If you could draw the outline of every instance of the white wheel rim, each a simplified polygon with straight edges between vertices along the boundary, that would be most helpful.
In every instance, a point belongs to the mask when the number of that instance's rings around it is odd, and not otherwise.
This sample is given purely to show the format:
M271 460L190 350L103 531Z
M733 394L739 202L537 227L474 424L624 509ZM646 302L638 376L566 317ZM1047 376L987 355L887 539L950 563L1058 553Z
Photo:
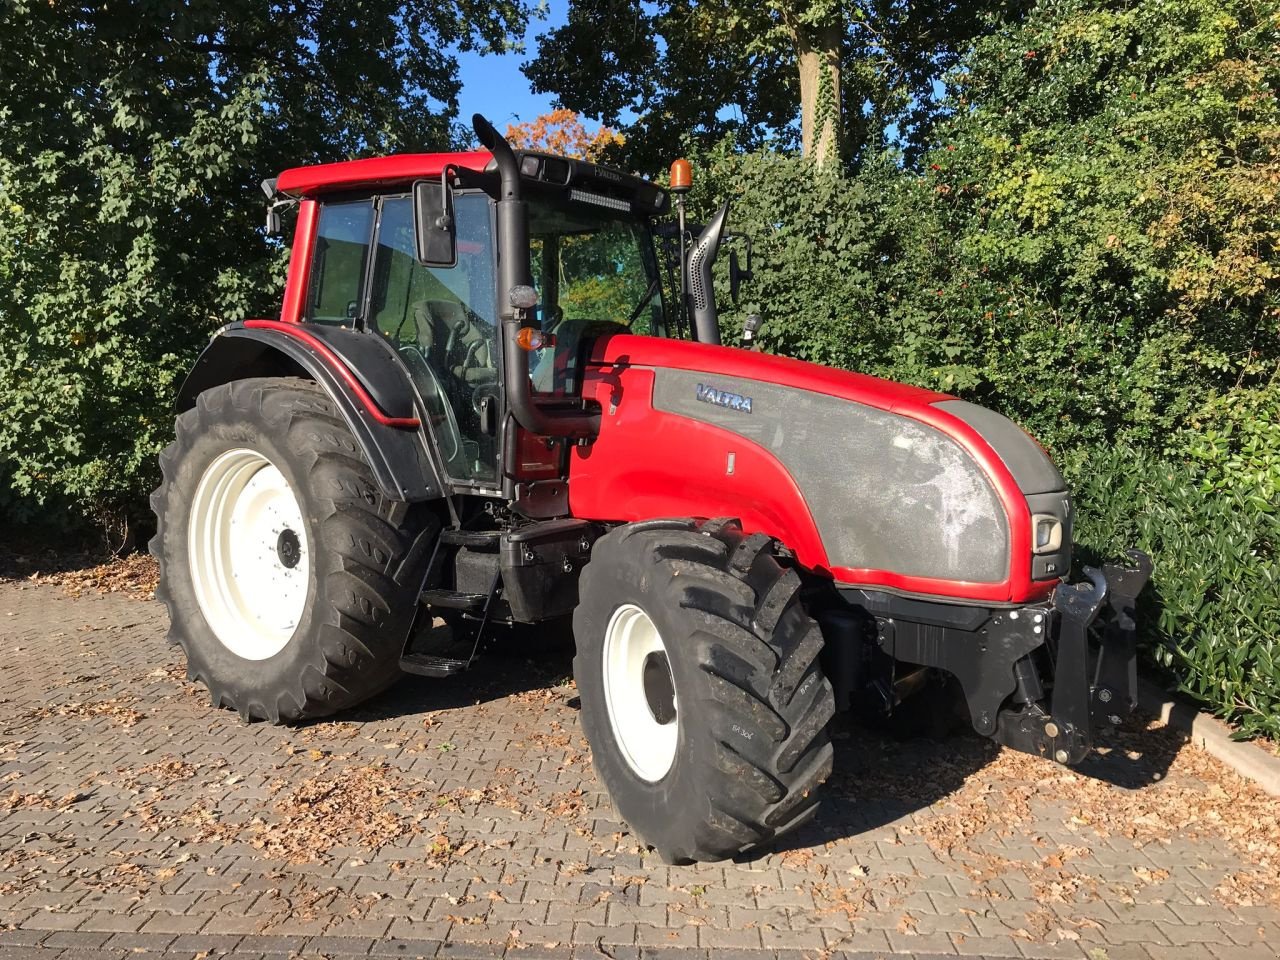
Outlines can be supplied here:
M603 673L606 707L615 739L626 762L639 777L649 782L659 782L670 770L676 757L679 722L675 693L671 691L668 718L660 696L656 698L665 723L655 715L654 699L646 689L646 664L653 672L659 663L666 669L666 677L670 682L670 672L665 645L653 621L639 606L626 604L615 610L606 629L603 651Z
M310 575L309 546L299 503L283 474L263 454L242 447L220 454L206 469L197 487L190 514L188 544L194 592L203 616L219 641L231 652L247 660L262 661L279 653L291 639L305 609Z

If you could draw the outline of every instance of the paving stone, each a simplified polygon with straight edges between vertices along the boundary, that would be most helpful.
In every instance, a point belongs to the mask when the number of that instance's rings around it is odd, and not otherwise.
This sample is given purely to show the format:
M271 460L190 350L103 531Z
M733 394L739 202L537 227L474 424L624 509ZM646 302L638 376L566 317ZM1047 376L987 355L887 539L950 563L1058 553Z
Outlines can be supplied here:
M495 960L502 957L506 949L505 943L489 943L477 941L466 941L450 940L441 944L437 956L442 960L449 958L453 960Z
M73 930L84 920L84 915L64 912L39 911L25 922L25 928L44 931L68 931Z
M1217 960L1276 960L1280 955L1280 946L1262 942L1256 942L1246 945L1237 945L1226 946L1215 944L1207 944L1210 955Z
M569 951L567 947L559 945L553 946L521 944L520 945L508 948L504 956L504 960L567 960Z
M51 935L51 931L31 928L0 930L0 947L33 947L38 945Z
M176 935L166 934L150 934L139 932L125 932L121 933L113 933L107 941L107 948L112 949L124 950L133 953L160 953L167 949L176 939Z
M904 935L894 930L886 933L892 950L897 953L953 955L957 952L952 940L945 934Z
M0 817L0 855L37 849L63 858L34 869L36 879L0 904L0 923L20 926L0 933L0 951L29 950L50 935L71 933L40 956L95 949L135 960L193 958L196 944L238 942L234 957L286 960L290 955L457 957L461 960L609 960L773 960L842 960L908 950L915 956L1084 957L1094 948L1113 960L1164 960L1176 956L1277 958L1280 910L1273 906L1226 908L1213 890L1243 864L1229 844L1175 836L1154 844L1068 828L1076 807L1057 785L1030 793L1010 830L989 829L952 850L932 841L943 818L965 815L950 799L982 779L992 752L972 736L946 741L885 741L870 731L835 741L837 775L820 816L777 848L730 862L674 867L637 848L587 764L573 695L549 684L569 673L568 653L506 656L495 648L482 669L445 683L408 678L370 704L332 722L292 730L242 722L181 682L181 652L164 643L164 614L157 604L110 596L67 597L60 588L0 583L0 601L25 655L5 663L6 708L21 716L42 705L135 696L144 717L128 728L109 718L50 715L24 729L12 751L0 743L0 778L16 769L20 787L59 796L96 781L94 801L62 811L19 807ZM404 829L379 847L330 822L318 849L282 859L254 845L256 832L285 826L279 804L317 777L365 777L373 769L419 794L393 814ZM839 774L897 762L925 788L919 797L844 794ZM1038 897L1046 859L1064 845L1083 849L1063 872L1088 876L1097 886L1064 904ZM1051 922L1082 933L1081 941L1033 943L1012 935L1017 928L1041 929L1047 910ZM145 780L148 764L173 759L195 765L192 776L164 783ZM139 864L151 887L101 883L125 862ZM1200 789L1203 785L1175 767L1154 789ZM137 812L143 800L174 823L152 832ZM454 855L444 860L426 854L436 835L447 837ZM1166 879L1136 886L1135 866ZM69 851L48 840L61 830L76 841ZM115 771L130 771L137 788L120 789ZM905 914L914 917L916 936L899 929ZM24 873L0 873L0 885L25 877ZM1002 803L998 780L990 802Z
M372 945L369 952L370 956L379 958L388 957L406 958L404 960L430 960L438 955L441 941L422 939L389 939Z
M1087 947L1076 941L1036 942L1019 940L1016 944L1022 956L1036 960L1083 960L1087 955Z
M69 930L52 932L41 945L47 948L95 950L104 947L110 937L110 933L104 933Z
M1010 938L999 938L979 936L952 935L951 939L955 952L961 956L986 958L1019 957L1023 956L1017 944Z

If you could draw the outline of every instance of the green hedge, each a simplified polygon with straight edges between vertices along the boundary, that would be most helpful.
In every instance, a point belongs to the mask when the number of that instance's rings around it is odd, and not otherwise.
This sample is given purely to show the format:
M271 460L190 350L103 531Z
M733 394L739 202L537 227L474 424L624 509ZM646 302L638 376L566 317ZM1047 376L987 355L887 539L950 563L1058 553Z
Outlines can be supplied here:
M1077 498L1077 538L1079 561L1097 563L1120 556L1125 548L1134 545L1148 552L1156 563L1152 583L1141 602L1142 637L1150 657L1170 671L1185 691L1239 724L1241 735L1263 734L1280 740L1280 513L1274 498L1262 497L1249 483L1221 486L1208 481L1200 465L1172 462L1126 447L1078 451L1065 466Z
M1280 634L1280 588L1276 565L1276 504L1280 494L1280 136L1280 22L1269 9L1234 0L1052 1L1038 3L979 39L950 80L952 115L936 128L935 147L915 170L893 155L869 160L847 176L820 175L802 160L767 152L743 155L728 144L697 157L694 199L702 216L720 195L735 196L731 225L752 238L757 255L750 295L766 316L763 340L769 349L954 393L1014 418L1051 450L1080 491L1080 550L1097 562L1135 544L1153 553L1158 571L1144 601L1147 650L1185 689L1249 732L1280 736L1280 687L1274 647ZM726 317L726 334L734 335L742 313Z

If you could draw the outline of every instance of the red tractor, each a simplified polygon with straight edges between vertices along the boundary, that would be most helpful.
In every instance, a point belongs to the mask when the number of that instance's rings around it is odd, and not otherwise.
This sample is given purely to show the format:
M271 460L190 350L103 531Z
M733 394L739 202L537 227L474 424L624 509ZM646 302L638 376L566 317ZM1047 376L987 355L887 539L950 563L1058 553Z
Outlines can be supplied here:
M728 206L695 239L678 229L683 303L665 303L656 238L672 205L669 191L615 169L513 148L477 115L482 152L396 156L290 169L263 186L276 206L299 203L282 316L220 328L180 390L175 441L162 453L163 484L154 496L163 599L193 676L244 718L287 723L334 713L382 691L405 671L440 678L466 669L494 630L572 616L582 720L598 772L623 818L669 862L724 858L771 840L811 815L833 763L827 728L837 708L886 713L937 676L962 693L973 728L1003 744L1070 764L1086 757L1096 724L1118 722L1135 700L1134 601L1151 570L1143 555L1070 584L1071 494L1043 449L1012 422L985 408L931 391L721 344L711 274Z

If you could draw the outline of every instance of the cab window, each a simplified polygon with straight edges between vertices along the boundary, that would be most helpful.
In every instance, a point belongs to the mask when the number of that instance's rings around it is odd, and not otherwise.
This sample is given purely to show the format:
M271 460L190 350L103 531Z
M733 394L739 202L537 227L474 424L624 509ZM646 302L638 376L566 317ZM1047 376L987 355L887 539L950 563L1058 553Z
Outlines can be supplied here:
M362 292L374 217L373 201L330 203L321 206L310 280L306 319L323 323L349 324L359 315Z
M539 296L538 316L542 330L555 334L556 346L530 357L534 391L555 396L574 395L580 388L582 342L610 332L661 333L663 314L658 270L650 236L642 223L589 205L536 196L529 200L531 267L534 286Z

